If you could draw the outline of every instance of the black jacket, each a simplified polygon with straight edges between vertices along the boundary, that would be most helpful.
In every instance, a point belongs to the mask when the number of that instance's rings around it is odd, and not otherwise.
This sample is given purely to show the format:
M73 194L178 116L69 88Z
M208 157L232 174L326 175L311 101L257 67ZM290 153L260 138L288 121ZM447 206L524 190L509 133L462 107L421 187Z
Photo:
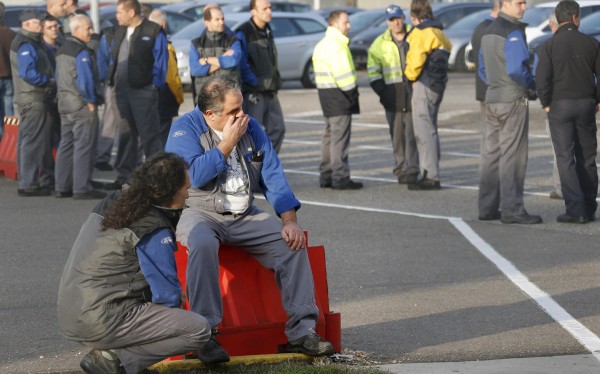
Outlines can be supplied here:
M596 98L596 102L600 104L600 42L594 38L579 32L577 26L572 23L566 23L560 27L553 37L546 42L539 48L538 55L539 60L536 72L536 84L540 102L543 107L550 106L553 100Z
M477 101L484 102L487 89L486 83L481 79L477 73L479 69L479 51L481 47L481 40L488 26L492 23L494 19L489 17L484 20L477 26L473 32L471 40L472 48L472 55L476 66L475 73L476 80L475 91L475 97Z

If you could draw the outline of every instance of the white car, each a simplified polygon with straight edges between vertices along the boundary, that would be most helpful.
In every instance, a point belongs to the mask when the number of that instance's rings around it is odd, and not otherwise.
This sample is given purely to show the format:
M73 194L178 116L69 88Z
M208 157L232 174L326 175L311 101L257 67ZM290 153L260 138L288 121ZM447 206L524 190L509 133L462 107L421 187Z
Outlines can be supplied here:
M299 13L273 12L273 18L270 24L273 32L278 52L279 71L283 80L300 80L303 86L309 88L314 87L314 72L312 64L312 53L315 46L323 37L328 24L318 14L310 12ZM204 29L204 24L201 20L193 23L171 37L171 41L177 53L179 74L183 84L187 85L191 84L191 79L189 65L189 51L191 40L200 36ZM228 27L235 32L240 25L249 20L250 16L248 13L225 14L225 22Z
M558 3L560 3L557 1L542 3L527 9L521 22L527 23L526 32L527 41L531 41L536 38L545 34L552 33L548 25L548 19ZM583 18L590 14L600 10L600 0L579 0L580 10L581 14L579 18Z

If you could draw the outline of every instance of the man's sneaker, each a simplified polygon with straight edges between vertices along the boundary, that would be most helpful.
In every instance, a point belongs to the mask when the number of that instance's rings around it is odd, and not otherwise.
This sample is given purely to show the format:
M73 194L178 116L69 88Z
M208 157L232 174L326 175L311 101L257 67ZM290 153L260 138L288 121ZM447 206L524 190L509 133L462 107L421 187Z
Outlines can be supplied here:
M202 349L197 352L199 358L203 363L208 365L222 363L230 361L229 355L222 347L215 337L216 333L213 333L210 338Z
M335 190L357 190L362 188L363 186L364 185L360 182L356 182L350 179L348 179L338 184L332 184L331 188Z
M118 357L112 350L103 350L93 349L81 359L80 366L84 372L90 374L125 374L126 372L122 366Z
M334 354L334 349L331 343L327 341L322 338L317 334L313 332L300 338L296 340L289 341L288 348L288 352L303 353L312 356L328 356Z
M112 165L111 165L107 162L98 162L95 164L95 168L102 171L111 171L114 169Z
M411 190L440 190L441 188L440 181L438 180L434 180L426 178L422 179L416 183L408 184L408 189Z
M524 214L508 216L503 214L500 221L505 224L538 224L542 223L542 218L538 215L531 215L526 212L522 213Z
M401 184L413 184L418 182L418 173L413 173L411 174L404 174L399 176L398 179L398 183Z
M25 197L46 196L50 196L53 190L45 186L42 187L33 187L22 189L18 189L18 196Z

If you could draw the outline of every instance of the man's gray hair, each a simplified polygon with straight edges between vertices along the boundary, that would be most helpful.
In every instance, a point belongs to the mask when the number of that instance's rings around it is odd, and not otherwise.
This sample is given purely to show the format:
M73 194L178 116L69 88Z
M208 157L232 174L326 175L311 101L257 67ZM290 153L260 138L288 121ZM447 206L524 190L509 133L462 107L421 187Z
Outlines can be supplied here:
M71 31L73 31L82 27L87 27L89 23L91 26L91 21L89 17L87 15L83 14L77 14L73 16L72 16L69 21L69 27Z
M167 20L167 16L166 16L165 12L159 9L153 9L148 18L149 20L162 26Z
M241 92L239 84L235 80L219 76L212 76L208 78L198 94L198 100L197 104L200 111L204 113L208 110L218 114L222 113L226 95L233 91Z
M556 15L555 11L552 11L552 12L548 20L548 21L551 25L558 26L559 24Z

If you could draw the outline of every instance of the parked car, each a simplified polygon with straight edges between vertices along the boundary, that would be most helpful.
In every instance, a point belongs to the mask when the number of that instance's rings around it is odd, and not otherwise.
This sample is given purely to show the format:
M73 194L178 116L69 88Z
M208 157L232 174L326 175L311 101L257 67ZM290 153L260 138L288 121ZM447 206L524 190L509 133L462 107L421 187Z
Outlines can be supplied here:
M25 10L34 8L40 11L46 11L46 5L33 5L25 6L17 5L19 6L13 5L5 5L4 21L4 25L10 28L14 31L20 30L21 25L19 19L20 14Z
M305 12L312 11L311 5L304 3L288 1L271 1L272 12ZM249 1L244 0L244 1L226 4L222 6L224 13L231 13L250 12Z
M448 37L452 44L452 47L449 58L449 66L451 70L459 72L466 72L472 70L467 65L465 59L465 49L470 43L474 29L480 24L483 19L489 15L490 11L491 10L487 9L473 13L451 25L448 29L444 30L445 35Z
M558 3L558 1L548 2L539 4L534 7L527 9L521 22L527 23L526 32L527 41L531 41L544 34L551 34L551 31L548 25L548 19ZM579 0L578 2L580 6L581 20L587 16L600 10L600 0Z
M270 24L273 32L278 52L278 62L282 80L300 80L304 87L314 87L314 72L312 64L312 54L314 47L324 35L327 24L320 16L312 12L297 13L281 12L273 12L273 18ZM192 83L189 69L189 51L191 40L200 36L204 30L204 24L201 20L193 23L172 36L171 41L177 53L179 73L183 84L188 85ZM245 13L225 14L225 25L235 32L250 17Z
M362 12L365 10L361 8L349 7L329 7L325 8L321 8L315 12L319 13L326 21L331 12L335 10L343 10L350 16L356 13Z
M588 35L592 36L598 39L600 38L600 10L587 16L581 19L579 30L584 33ZM551 32L541 35L534 39L529 42L528 46L530 57L530 62L533 66L535 52L536 48L551 38L553 34Z
M166 11L170 11L187 15L191 17L195 20L201 20L204 7L208 4L212 3L216 3L222 6L231 3L240 3L242 0L190 0L186 1L168 4L163 6L160 8Z
M167 28L166 30L167 36L171 36L181 30L195 21L194 18L187 15L163 9L167 18ZM110 5L108 6L104 6L99 9L99 17L101 20L101 29L105 29L105 28L118 25L116 18L116 5Z
M378 9L379 18L373 19L373 23L358 33L350 37L350 49L357 69L361 69L366 68L368 49L377 36L381 34L387 27L385 13L385 9ZM473 13L484 10L490 11L490 4L484 3L433 3L432 8L435 19L442 23L445 30L459 20ZM367 11L356 14L350 17L351 28L350 32L351 34L354 27L351 19ZM406 22L410 23L410 14L408 10L403 9L406 16ZM359 18L359 22L364 20ZM359 27L363 25L359 24Z

